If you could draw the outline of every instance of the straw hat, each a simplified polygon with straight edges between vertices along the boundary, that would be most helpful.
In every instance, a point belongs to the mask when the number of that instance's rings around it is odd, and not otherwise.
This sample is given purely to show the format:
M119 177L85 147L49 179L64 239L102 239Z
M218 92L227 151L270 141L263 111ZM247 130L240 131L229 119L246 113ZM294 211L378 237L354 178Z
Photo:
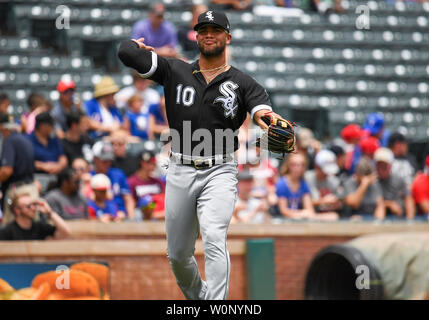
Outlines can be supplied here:
M94 94L94 98L98 98L106 95L113 94L119 91L120 89L116 84L113 78L108 76L106 76L101 78L101 79L95 86Z

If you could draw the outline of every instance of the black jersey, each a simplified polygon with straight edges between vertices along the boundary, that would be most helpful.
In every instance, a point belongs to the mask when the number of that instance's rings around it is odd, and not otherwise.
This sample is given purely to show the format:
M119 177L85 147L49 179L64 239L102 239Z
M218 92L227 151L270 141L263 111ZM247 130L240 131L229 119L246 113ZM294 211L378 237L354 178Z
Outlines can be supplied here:
M199 70L198 61L190 64L179 59L162 57L150 51L139 49L138 45L130 39L121 42L118 55L124 64L137 70L141 76L155 81L164 86L167 118L170 128L180 135L180 143L174 143L175 138L173 133L172 151L189 155L211 156L215 154L230 153L238 149L239 145L237 136L238 130L244 121L248 112L253 116L256 111L264 109L271 110L271 104L266 90L251 77L233 67L217 76L208 84ZM199 150L198 146L205 139L212 139L211 148ZM221 139L222 135L227 138ZM199 129L209 129L204 131ZM229 134L234 131L234 135Z

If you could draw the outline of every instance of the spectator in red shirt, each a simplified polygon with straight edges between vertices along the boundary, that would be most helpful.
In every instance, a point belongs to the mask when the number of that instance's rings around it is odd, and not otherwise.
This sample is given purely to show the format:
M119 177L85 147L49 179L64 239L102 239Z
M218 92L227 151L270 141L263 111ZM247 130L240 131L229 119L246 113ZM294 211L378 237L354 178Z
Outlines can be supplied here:
M349 150L345 150L346 152L346 160L345 167L349 172L350 174L354 173L355 168L362 154L362 151L359 145L360 140L364 137L365 133L361 128L361 127L356 124L350 124L346 126L341 130L341 136L344 141L351 146Z
M424 172L417 176L413 182L412 187L412 193L414 200L417 205L419 214L423 214L427 220L429 216L429 156L427 156L425 161L425 165Z
M151 151L144 151L141 156L140 167L137 172L128 179L128 183L132 194L137 204L143 196L151 195L154 199L156 203L154 210L154 212L159 214L154 214L153 218L163 218L159 216L163 211L163 196L165 193L165 186L164 182L159 179L152 176L156 168L156 159L155 154Z

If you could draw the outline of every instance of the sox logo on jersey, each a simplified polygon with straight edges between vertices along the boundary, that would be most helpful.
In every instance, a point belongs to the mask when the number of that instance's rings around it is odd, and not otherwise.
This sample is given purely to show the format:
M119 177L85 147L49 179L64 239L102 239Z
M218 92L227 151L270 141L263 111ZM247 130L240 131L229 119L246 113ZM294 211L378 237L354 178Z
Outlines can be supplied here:
M236 96L237 98L235 91L239 86L235 83L231 81L227 81L222 83L219 87L219 91L223 94L223 98L222 96L217 97L214 101L214 103L216 103L221 102L225 112L224 114L226 118L230 116L232 120L235 117L238 106L236 103Z

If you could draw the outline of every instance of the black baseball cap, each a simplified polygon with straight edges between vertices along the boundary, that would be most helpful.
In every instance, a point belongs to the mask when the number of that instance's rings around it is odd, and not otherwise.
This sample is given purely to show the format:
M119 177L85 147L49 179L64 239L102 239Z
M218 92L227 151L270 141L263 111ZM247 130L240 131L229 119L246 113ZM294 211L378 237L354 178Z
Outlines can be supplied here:
M142 152L140 156L141 160L147 162L151 162L156 161L156 157L155 153L151 150L146 150Z
M19 127L19 125L13 120L13 116L5 113L0 113L0 125L5 129L13 130L14 129L18 129Z
M40 124L44 123L47 124L54 125L54 120L52 116L51 116L49 112L43 112L39 114L38 114L35 119L36 121L36 127Z
M197 31L201 27L205 25L210 24L216 25L222 28L228 32L229 34L230 32L230 25L229 21L227 17L224 13L215 11L213 10L209 10L199 15L198 19L198 23L194 26L194 30Z
M5 113L0 113L0 122L1 124L5 123L9 123L9 115Z
M344 155L345 153L344 149L341 146L337 145L333 145L328 149L333 152L336 156L337 157Z
M406 136L399 132L394 132L389 136L388 143L388 147L390 148L394 146L394 144L398 142L403 143L407 143L407 141Z

